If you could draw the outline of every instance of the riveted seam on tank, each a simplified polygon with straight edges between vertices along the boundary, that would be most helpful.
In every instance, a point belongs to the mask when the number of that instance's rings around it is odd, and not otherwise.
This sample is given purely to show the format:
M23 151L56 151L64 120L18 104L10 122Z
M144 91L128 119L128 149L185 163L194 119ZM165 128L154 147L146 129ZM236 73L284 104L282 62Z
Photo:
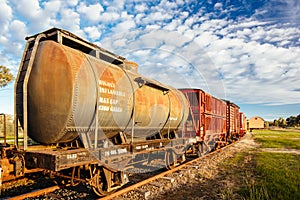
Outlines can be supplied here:
M125 127L124 130L126 130L132 121L134 122L133 119L134 121L135 107L135 103L136 99L135 99L136 97L133 83L129 76L128 71L121 67L120 68L124 73L128 79L130 83L132 91L132 109L130 117L130 119ZM134 129L134 126L133 127Z
M74 90L72 101L72 111L69 115L68 118L68 122L67 120L66 125L63 131L63 135L66 135L66 133L71 132L75 133L77 131L72 128L71 127L71 131L67 128L70 126L72 126L74 118L74 113L77 105L78 91L78 85L76 84L78 80L78 74L76 70L76 66L72 64L71 63L72 69L72 74L75 78L74 79L74 87L73 92ZM68 53L67 55L66 53L68 62L70 63ZM65 48L62 49L66 52Z

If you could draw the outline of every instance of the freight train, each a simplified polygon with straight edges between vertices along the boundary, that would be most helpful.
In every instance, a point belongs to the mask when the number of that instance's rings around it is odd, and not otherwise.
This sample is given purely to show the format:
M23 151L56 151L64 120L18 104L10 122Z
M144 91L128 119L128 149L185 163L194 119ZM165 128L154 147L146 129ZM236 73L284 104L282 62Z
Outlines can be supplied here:
M158 157L152 155L161 154L167 168L171 169L185 160L185 155L189 153L200 156L225 145L242 136L245 132L242 125L243 114L239 112L239 107L232 102L218 99L199 89L176 89L143 76L137 72L138 65L120 56L86 41L65 30L54 28L44 32L28 37L15 84L15 135L14 144L1 143L0 172L0 183L21 177L25 174L37 171L43 171L52 176L58 176L68 179L73 186L81 182L91 185L96 194L103 196L109 194L129 182L126 170L140 163L150 162ZM19 129L20 124L22 128L22 133ZM32 139L34 143L29 144Z

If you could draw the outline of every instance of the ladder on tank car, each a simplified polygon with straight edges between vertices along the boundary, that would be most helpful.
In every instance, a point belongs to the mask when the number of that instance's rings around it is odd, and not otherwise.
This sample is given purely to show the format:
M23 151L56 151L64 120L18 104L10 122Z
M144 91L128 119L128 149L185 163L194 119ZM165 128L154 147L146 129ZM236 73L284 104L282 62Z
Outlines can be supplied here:
M27 42L25 48L20 65L18 73L15 84L15 94L14 92L15 109L14 113L15 119L15 140L14 142L16 146L19 146L18 141L19 143L19 121L23 126L23 147L26 151L28 144L28 124L27 111L28 113L27 101L28 97L27 86L29 80L29 76L32 69L32 67L38 46L41 38L45 37L45 34L39 34L34 38L30 38Z

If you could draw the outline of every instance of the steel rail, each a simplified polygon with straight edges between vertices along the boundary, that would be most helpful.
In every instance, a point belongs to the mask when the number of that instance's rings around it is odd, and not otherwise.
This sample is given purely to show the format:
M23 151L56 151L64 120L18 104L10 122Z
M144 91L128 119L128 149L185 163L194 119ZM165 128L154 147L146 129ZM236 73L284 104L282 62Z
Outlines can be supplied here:
M17 196L9 198L6 199L8 200L19 200L27 198L30 198L38 196L47 194L55 191L61 188L62 188L62 186L58 186L57 185L53 186L46 188L38 190L35 190L31 192Z

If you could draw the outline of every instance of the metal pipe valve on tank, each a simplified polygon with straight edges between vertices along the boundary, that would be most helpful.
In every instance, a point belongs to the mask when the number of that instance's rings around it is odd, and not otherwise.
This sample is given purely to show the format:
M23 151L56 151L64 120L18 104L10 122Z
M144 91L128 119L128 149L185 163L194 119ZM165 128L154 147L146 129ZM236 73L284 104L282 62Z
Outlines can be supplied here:
M125 132L130 133L134 125L134 136L143 138L148 137L158 132L164 134L176 130L185 122L188 115L188 103L184 95L178 90L147 78L139 74L133 69L127 66L125 61L121 67L50 40L40 42L29 79L28 86L28 132L30 137L38 142L45 144L68 142L77 138L79 132L90 132L94 131L96 126L103 132L105 137L110 138L119 132Z

